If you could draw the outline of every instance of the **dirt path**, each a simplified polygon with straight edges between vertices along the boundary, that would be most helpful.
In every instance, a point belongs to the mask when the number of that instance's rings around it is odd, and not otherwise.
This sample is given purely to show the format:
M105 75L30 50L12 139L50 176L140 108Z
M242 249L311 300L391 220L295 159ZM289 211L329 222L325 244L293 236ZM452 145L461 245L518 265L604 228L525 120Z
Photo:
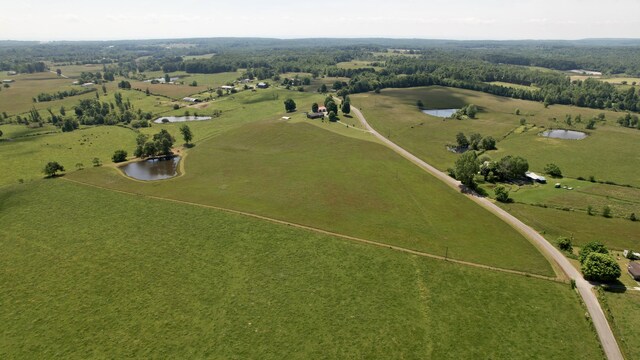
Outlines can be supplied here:
M564 256L564 255L533 229L487 199L466 193L466 196L507 223L537 246L546 257L550 259L555 268L559 268L569 279L575 280L578 291L582 298L591 318L605 353L609 360L624 360L616 340L590 283L583 279L581 275ZM358 108L352 106L351 110L359 119L363 126L384 144L405 158L456 190L460 191L461 183L435 168L404 149L383 136L370 126Z
M298 228L323 234L348 240L393 250L418 256L441 260L473 267L502 272L512 274L558 282L557 278L534 274L516 270L502 268L460 260L448 258L441 256L422 252L410 249L347 235L333 232L313 227L264 216L252 213L226 208L215 206L173 199L141 194L133 192L123 191L70 179L63 177L60 179L78 184L138 197L142 196L147 198L200 207L246 216L279 224Z

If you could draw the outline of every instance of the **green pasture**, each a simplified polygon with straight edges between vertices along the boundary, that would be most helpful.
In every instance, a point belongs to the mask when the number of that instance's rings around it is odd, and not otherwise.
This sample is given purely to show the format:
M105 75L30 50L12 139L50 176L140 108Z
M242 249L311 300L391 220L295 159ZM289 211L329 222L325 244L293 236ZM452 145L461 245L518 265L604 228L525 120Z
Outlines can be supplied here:
M283 121L276 115L269 121L252 122L239 127L215 121L208 123L225 131L198 142L186 155L184 176L166 181L146 183L128 179L115 169L92 169L68 175L72 179L120 190L240 210L436 254L501 267L548 275L552 274L550 266L533 245L500 220L383 146L371 141L358 140L356 136L345 136L335 131L327 131L319 124L301 123L302 114L294 114L296 122ZM251 111L247 108L237 120L249 122ZM259 103L262 110L268 109L268 103ZM495 253L508 253L509 256L495 257ZM234 122L232 113L225 121ZM173 131L178 127L166 127Z
M622 128L615 123L620 113L559 105L554 105L546 108L540 103L495 96L479 92L434 86L408 89L386 89L380 94L366 93L351 96L354 105L361 107L365 116L379 132L428 162L442 170L453 166L458 156L447 150L445 145L455 143L456 134L463 131L467 136L475 132L485 136L489 135L498 140L497 151L489 151L485 155L497 160L506 155L518 155L527 158L531 170L541 172L547 163L556 163L565 175L573 178L594 176L598 180L640 186L640 173L636 166L640 161L640 132L634 129ZM442 119L426 115L420 112L415 104L420 99L428 109L458 108L468 104L476 104L480 110L475 120ZM539 133L550 128L565 128L588 132L589 136L582 140L564 140L541 137ZM595 130L584 130L587 120L601 113L605 113L606 123L598 123ZM571 115L573 119L580 113L583 122L569 126L564 123L565 115ZM521 118L530 125L527 131L519 132ZM516 109L520 109L520 115L515 114Z
M0 188L0 292L3 335L0 339L0 358L156 358L161 357L295 359L322 358L403 358L442 359L479 358L508 359L573 359L603 359L603 355L576 295L568 285L423 258L210 209L112 192L53 179Z
M378 71L384 68L377 66L373 66L371 65L371 61L353 60L352 61L346 62L341 62L336 65L338 68L347 69L354 69L369 68L373 68L377 71Z
M539 88L533 85L529 86L511 83L505 82L495 81L493 82L489 82L489 84L494 85L512 88L516 89L531 90L539 90Z
M620 250L627 249L640 249L640 222L634 222L620 218L604 218L598 214L590 216L581 211L567 211L524 204L507 204L502 206L512 214L545 236L550 242L555 243L559 237L573 238L573 243L578 246L583 245L591 241L599 241L611 248ZM599 211L602 209L594 209Z
M131 156L135 143L136 133L130 129L114 126L89 127L66 133L62 133L57 129L51 126L38 129L42 132L54 132L48 134L32 136L24 136L34 129L28 129L22 125L1 125L0 130L11 136L19 136L10 141L0 141L0 157L6 171L0 172L0 186L18 182L19 180L28 181L44 177L42 170L47 162L56 161L63 165L67 171L75 171L77 163L82 163L84 167L92 167L92 158L97 157L104 163L110 163L113 152L118 149L128 149Z
M608 316L618 342L627 359L635 359L640 358L640 350L637 345L637 339L640 335L640 330L637 325L640 321L640 292L636 291L628 291L624 293L610 292L604 292L606 308L608 308ZM623 267L623 277L629 276Z

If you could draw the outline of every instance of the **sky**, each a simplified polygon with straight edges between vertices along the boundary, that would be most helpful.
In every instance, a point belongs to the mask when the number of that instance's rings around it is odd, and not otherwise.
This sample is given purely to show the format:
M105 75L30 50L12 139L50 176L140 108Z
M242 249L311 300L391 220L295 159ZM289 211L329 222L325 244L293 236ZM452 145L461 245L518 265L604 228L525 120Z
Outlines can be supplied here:
M0 21L0 40L103 40L211 37L265 37L288 38L329 37L351 38L367 37L483 40L617 38L640 38L640 0L475 0L325 0L308 2L301 0L230 0L223 1L187 0L111 0L107 1L69 0L62 1L42 0L8 1L1 6L3 15Z

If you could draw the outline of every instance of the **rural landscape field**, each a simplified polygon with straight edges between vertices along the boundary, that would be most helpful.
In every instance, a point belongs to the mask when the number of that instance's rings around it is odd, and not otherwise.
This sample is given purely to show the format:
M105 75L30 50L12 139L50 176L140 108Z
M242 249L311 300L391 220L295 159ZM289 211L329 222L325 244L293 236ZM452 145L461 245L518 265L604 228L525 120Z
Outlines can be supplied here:
M55 8L40 1L10 5L15 15L42 25L12 33L13 18L0 28L0 225L0 359L168 358L275 359L638 359L640 308L640 40L611 33L580 32L582 22L594 15L576 5L570 10L585 17L573 23L577 36L565 36L564 20L531 18L506 38L492 31L513 26L511 18L501 19L495 4L481 9L465 0L415 8L425 13L421 18L387 4L383 17L363 2L344 4L344 13L357 14L319 32L278 2L272 9L249 0L248 8L263 11L265 20L257 22L228 3L214 10L222 17L214 30L197 21L212 5L171 14L129 15L142 5L121 3L114 15L94 17L93 5ZM439 25L453 23L446 34L414 37L410 26ZM455 5L463 13L496 18L490 21L448 15ZM517 4L532 14L542 11L529 0ZM319 10L298 3L298 12ZM157 27L170 19L176 27ZM507 13L523 13L510 4ZM619 29L632 29L634 19ZM86 24L81 36L76 24ZM535 24L546 23L544 34Z

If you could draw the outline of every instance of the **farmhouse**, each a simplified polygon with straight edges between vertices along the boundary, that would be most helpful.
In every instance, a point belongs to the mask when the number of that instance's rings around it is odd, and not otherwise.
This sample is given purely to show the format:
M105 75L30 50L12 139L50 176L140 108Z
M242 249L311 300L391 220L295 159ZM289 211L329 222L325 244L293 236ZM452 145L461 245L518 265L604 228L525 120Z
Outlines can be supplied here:
M201 100L196 98L190 97L184 97L182 100L186 102L198 103L202 101Z
M220 86L221 89L226 90L231 90L235 88L233 86L223 85L224 86Z
M261 82L257 84L257 87L263 89L264 89L268 88L268 84L264 83L265 82Z
M531 172L527 172L526 171L525 176L535 182L544 183L546 183L546 178L543 176L535 174L537 173Z
M322 106L318 107L318 113L327 113L327 110L325 106Z
M11 76L13 75L17 75L17 72L15 71L9 71L8 70L7 75Z
M630 262L627 269L630 275L636 280L640 281L640 263L632 261L633 262Z
M310 113L306 113L307 117L307 118L311 119L324 118L325 114L321 112L312 112Z
M5 84L12 83L16 80L10 79L6 79L2 80L2 84L3 83Z

